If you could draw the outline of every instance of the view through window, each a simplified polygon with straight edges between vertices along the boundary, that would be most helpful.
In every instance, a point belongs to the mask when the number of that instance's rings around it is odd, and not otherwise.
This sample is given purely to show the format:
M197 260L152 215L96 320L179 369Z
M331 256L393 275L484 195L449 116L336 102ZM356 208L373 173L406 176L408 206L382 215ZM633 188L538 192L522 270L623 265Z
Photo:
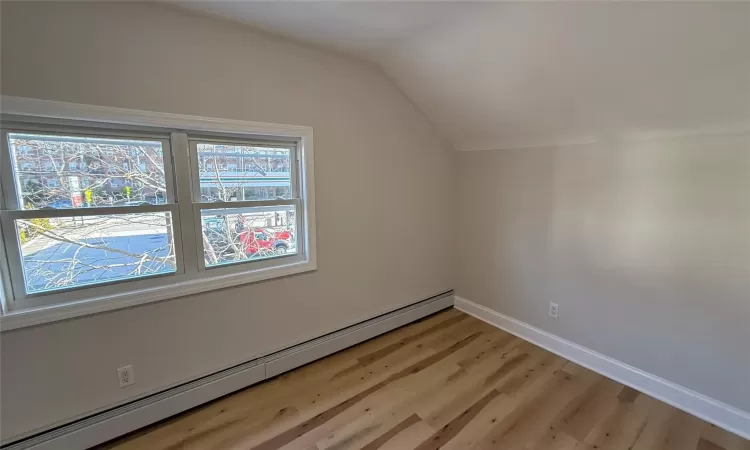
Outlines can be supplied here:
M1 221L15 301L43 297L42 304L86 298L89 286L100 290L115 283L140 281L139 287L158 286L163 276L176 276L186 280L202 273L255 270L253 263L300 256L301 194L299 189L297 141L191 139L188 133L141 134L129 130L100 132L70 127L45 128L37 125L28 130L23 127L3 129L4 156L11 170L3 169L2 187L5 204ZM189 177L178 176L180 170L191 172Z
M293 198L292 167L292 149L269 146L255 146L201 142L197 141L195 145L198 165L201 217L205 266L209 267L256 259L263 259L296 252L296 225L295 206L284 201ZM215 209L215 203L233 202L237 207ZM265 201L264 206L256 205L256 201Z
M16 195L11 201L23 210L36 213L14 221L14 233L20 248L25 289L27 295L61 289L172 272L176 270L171 214L167 211L147 211L138 206L166 204L167 198L163 142L152 141L59 135L8 133L8 146L12 158ZM82 215L77 212L85 208L88 212L101 207L121 207L116 215L100 209L102 215ZM63 210L65 214L49 215L51 210Z

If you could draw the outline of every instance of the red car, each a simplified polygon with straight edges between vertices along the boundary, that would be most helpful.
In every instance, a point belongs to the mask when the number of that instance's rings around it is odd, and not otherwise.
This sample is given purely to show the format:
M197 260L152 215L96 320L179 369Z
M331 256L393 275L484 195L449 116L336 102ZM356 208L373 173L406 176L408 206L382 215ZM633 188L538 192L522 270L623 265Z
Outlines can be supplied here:
M277 231L256 227L249 230L245 231L240 234L239 238L245 249L247 255L252 256L265 253L286 254L289 249L292 236L290 231Z

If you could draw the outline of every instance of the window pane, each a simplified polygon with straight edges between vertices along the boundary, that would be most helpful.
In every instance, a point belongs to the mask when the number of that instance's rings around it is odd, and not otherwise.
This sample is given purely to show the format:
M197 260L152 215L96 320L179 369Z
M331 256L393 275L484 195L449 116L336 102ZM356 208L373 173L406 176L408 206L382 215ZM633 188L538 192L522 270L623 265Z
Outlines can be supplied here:
M20 244L26 292L30 294L54 290L176 272L176 263L173 245L171 216L169 212L152 212L81 217L20 219L15 221L17 236Z
M23 209L35 209L49 207L60 209L96 206L118 206L144 203L159 204L166 203L166 187L162 142L135 140L9 133L8 138L19 202Z
M203 210L201 216L205 263L207 267L216 266L251 260L257 260L297 253L295 206L270 206L268 207L257 207Z
M291 151L287 148L280 148L234 145L198 143L197 150L200 181L201 202L286 199L291 199Z

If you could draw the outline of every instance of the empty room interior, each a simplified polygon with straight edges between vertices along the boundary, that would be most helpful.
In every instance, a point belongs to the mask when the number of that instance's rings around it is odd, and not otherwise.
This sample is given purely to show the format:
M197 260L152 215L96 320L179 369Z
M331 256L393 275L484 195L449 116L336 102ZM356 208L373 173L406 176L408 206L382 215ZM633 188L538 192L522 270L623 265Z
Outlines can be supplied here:
M555 450L750 450L750 1L524 1L272 0L38 1L0 0L0 449L5 450L366 450L452 449Z

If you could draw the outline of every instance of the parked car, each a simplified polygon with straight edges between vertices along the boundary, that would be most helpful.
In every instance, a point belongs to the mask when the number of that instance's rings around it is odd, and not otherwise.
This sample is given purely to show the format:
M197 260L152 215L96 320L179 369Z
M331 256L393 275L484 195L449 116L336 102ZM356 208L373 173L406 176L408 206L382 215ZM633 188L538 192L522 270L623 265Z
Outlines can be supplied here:
M240 235L240 241L243 245L248 256L254 256L259 254L272 253L279 255L285 254L289 251L291 244L292 236L291 232L287 230L279 231L257 227L243 231Z

